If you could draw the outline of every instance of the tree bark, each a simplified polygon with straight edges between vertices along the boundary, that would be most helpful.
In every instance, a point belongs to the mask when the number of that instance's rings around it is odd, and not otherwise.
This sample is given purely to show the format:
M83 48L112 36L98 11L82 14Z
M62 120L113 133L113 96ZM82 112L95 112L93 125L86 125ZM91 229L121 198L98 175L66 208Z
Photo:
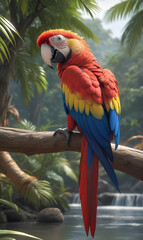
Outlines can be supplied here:
M35 178L37 177L31 176L22 171L16 163L12 158L8 152L0 152L0 166L2 171L7 177L11 179L11 180L15 186L21 193L24 196L28 188L33 181L37 181L39 179Z
M61 134L57 134L56 136L52 136L54 132L34 132L30 131L11 128L4 128L0 127L0 151L6 151L18 153L24 153L28 155L38 154L43 153L51 153L67 151L71 151L80 152L81 144L81 137L80 133L76 132L73 133L71 139L70 144L71 145L67 146L66 138ZM112 144L113 153L114 157L114 161L113 166L115 169L131 175L143 181L143 151L138 150L130 148L123 146L119 146L117 150L114 150L115 146Z
M0 126L4 126L6 125L6 121L7 111L9 103L9 99L8 92L9 82L11 74L11 64L5 62L5 67L1 62L0 65Z

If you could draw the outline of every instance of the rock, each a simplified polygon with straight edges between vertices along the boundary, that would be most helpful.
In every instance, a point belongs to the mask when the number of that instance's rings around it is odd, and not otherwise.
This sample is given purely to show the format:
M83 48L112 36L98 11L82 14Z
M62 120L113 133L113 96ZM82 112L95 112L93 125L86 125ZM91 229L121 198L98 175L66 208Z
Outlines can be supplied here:
M0 224L6 223L7 222L7 218L4 212L2 211L0 211Z
M99 195L98 196L99 205L111 205L115 194L114 193L110 193L106 192L107 193L103 193Z
M104 180L99 178L98 189L98 194L109 192L114 192L114 188L111 184Z
M7 221L13 222L18 221L25 221L27 218L23 210L19 209L18 213L16 210L12 209L8 209L4 211L5 215L6 213Z
M31 213L22 209L21 210L26 217L26 218L31 220L32 219L37 219L37 214L33 213Z
M43 209L43 210L39 212L37 218L38 216L38 221L41 222L62 222L64 221L64 217L61 211L57 208L47 208Z
M143 181L138 181L132 188L132 192L137 193L141 193L142 195L143 191Z

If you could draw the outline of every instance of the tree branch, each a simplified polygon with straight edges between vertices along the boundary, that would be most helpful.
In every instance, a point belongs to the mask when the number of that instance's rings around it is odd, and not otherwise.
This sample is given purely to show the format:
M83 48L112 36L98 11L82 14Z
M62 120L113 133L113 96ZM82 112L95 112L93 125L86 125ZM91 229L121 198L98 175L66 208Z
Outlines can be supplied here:
M80 133L76 132L72 133L71 141L69 146L67 146L66 138L61 134L57 134L56 136L52 136L54 132L35 132L24 130L13 128L8 128L0 127L0 151L5 151L19 153L24 153L28 155L31 155L43 153L51 153L67 151L71 151L80 152L81 144L81 137ZM124 172L133 176L143 181L143 151L138 150L122 146L119 146L115 152L114 148L114 144L112 144L113 153L114 157L114 162L113 167L117 170Z

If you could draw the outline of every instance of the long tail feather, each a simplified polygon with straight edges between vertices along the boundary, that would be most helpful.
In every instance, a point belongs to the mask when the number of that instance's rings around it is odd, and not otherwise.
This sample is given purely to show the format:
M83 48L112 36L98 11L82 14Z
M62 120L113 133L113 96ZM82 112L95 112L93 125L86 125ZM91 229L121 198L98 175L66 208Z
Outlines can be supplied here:
M93 237L94 237L96 226L97 205L97 201L98 183L98 164L99 162L93 151L89 146L84 136L82 134L81 154L80 166L79 183L79 190L81 202L82 212L85 229L87 235L88 237L89 230L89 228L92 236Z
M88 144L84 136L82 134L81 149L81 157L80 162L79 179L79 192L81 203L82 212L83 218L85 229L87 235L88 237L89 227L89 214L88 210L87 193L87 167L88 149Z
M91 236L94 237L96 226L96 217L97 213L98 195L98 168L99 162L96 156L94 155L93 161L91 165L89 166L88 167L88 200L89 218L89 224L90 228Z

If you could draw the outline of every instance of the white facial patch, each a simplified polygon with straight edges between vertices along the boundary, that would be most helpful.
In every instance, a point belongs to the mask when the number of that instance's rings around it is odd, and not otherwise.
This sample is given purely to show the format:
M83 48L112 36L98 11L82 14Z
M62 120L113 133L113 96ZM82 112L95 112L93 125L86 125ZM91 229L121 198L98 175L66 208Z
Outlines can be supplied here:
M65 57L66 58L70 51L70 49L68 45L68 39L61 35L56 35L49 38L49 40L50 44L56 49L60 51Z

